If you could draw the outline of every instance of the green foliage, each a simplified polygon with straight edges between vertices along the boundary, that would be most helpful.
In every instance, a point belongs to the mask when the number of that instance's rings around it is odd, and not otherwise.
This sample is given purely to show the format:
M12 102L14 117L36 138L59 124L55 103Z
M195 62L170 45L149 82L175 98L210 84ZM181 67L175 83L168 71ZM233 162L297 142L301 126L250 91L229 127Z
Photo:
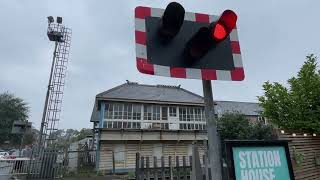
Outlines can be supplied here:
M264 92L264 96L258 97L260 104L264 108L263 115L281 128L296 130L300 130L312 132L320 132L320 72L317 68L317 58L312 54L306 57L306 61L298 73L296 77L293 77L288 80L288 88L281 84L276 82L275 83L265 82L263 86Z
M250 123L248 119L242 114L236 113L227 113L222 116L222 117L218 119L218 127L221 139L224 140L265 140L272 139L273 137L272 127L269 125L265 125L261 122Z
M56 138L56 142L51 145L60 149L67 149L70 145L72 143L78 141L87 137L88 136L92 136L93 134L91 129L84 128L79 131L74 129L70 129L64 130L62 129L58 130L51 135Z
M21 135L15 135L11 134L12 126L14 121L17 120L25 121L28 119L29 115L29 108L26 102L22 99L18 97L16 97L12 94L6 92L0 94L0 128L1 126L0 133L0 144L3 144L4 142L9 140L11 144L16 145L18 145L20 142Z

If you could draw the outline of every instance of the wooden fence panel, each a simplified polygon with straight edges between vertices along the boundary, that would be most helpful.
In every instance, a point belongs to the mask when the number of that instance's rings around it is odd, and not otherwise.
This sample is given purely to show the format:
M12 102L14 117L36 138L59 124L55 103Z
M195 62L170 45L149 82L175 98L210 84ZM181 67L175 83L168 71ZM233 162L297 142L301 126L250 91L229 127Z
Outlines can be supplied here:
M316 156L319 156L319 161L320 159L320 137L318 136L314 136L311 134L307 134L307 136L304 135L304 132L300 133L298 132L286 132L283 134L278 132L278 136L280 140L286 140L290 141L289 144L290 153L295 177L296 180L311 180L320 179L320 166L316 164ZM293 137L293 133L296 135L294 136Z

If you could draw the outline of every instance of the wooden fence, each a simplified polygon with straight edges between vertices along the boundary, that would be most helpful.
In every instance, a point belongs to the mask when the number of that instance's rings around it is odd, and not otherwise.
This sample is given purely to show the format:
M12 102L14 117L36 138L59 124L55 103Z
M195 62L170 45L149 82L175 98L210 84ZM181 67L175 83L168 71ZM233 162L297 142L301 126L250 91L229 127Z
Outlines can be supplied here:
M159 159L156 157L144 157L137 153L136 156L136 179L139 180L145 180L143 179L151 180L149 179L158 180L163 180L167 179L172 180L189 180L191 175L192 160L192 156L186 157L188 156L169 156L166 158L163 156ZM205 159L205 156L203 156L203 159ZM160 159L160 167L159 165L159 161ZM149 163L152 161L154 163Z
M296 180L320 180L320 137L315 134L307 134L299 132L280 132L279 130L278 136L280 140L289 140L289 147L290 151L291 159Z

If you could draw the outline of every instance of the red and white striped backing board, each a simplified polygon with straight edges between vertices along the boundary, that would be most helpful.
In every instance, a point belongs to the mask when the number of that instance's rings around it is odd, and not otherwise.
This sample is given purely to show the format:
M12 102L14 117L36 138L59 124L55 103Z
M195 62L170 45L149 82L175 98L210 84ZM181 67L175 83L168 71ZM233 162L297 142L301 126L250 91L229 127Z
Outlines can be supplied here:
M161 76L180 78L212 80L239 81L243 81L245 76L244 72L239 43L237 30L236 28L230 33L231 45L233 54L233 58L235 69L233 70L226 70L204 69L185 68L164 66L155 64L151 64L147 59L146 34L146 27L145 18L150 16L153 17L162 17L164 9L145 7L139 6L135 8L135 31L136 53L136 59L137 69L142 73ZM217 20L218 16L197 13L185 12L185 20L199 22L209 23Z

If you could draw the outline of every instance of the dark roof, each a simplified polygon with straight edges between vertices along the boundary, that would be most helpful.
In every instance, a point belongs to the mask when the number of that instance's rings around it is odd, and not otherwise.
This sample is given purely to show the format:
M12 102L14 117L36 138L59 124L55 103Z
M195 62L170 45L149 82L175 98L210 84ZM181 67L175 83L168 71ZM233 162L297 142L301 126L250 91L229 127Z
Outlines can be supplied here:
M227 101L216 101L214 102L218 105L215 106L215 110L217 114L224 114L230 112L238 112L245 115L252 116L257 116L262 112L262 108L260 107L258 103L250 102L245 102Z
M96 98L110 100L114 101L121 100L123 101L128 100L149 101L160 102L167 102L179 104L185 104L183 103L192 104L203 105L204 101L202 96L196 94L184 89L179 86L155 85L147 85L130 82L121 85L101 93L96 96ZM223 114L229 112L238 112L250 116L255 116L259 115L262 110L258 103L250 102L223 101L215 101L216 105L215 110L217 114ZM95 104L91 117L91 121L98 121L98 114L97 101Z
M130 82L121 85L104 92L97 95L97 98L110 99L116 99L133 100L150 101L165 102L180 103L203 104L203 97L184 89L179 86L156 85L146 85Z

